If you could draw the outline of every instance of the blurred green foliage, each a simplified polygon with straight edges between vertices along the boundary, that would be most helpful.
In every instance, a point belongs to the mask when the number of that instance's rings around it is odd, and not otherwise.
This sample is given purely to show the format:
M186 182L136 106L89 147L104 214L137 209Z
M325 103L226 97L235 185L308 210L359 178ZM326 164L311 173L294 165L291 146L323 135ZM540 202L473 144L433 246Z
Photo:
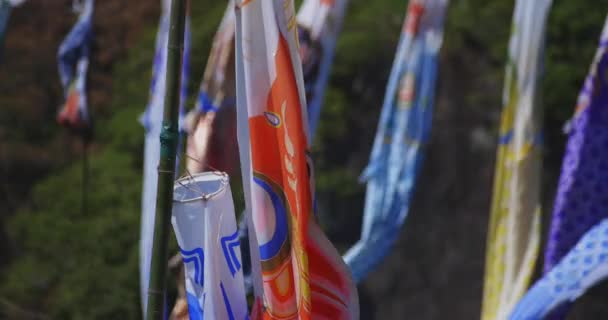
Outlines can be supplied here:
M88 211L81 212L81 164L75 152L64 152L62 143L47 144L47 158L61 157L65 162L47 164L37 171L39 177L23 188L28 191L22 205L2 217L12 250L11 263L0 263L0 303L6 300L25 309L42 313L54 319L135 319L141 317L139 301L138 248L143 139L143 130L136 120L146 105L157 20L139 18L142 30L132 42L127 43L127 52L111 61L111 89L101 93L107 104L97 108L95 140L89 156ZM406 5L405 0L352 0L338 44L332 76L313 149L316 167L316 180L322 224L339 248L343 249L357 240L365 188L356 181L367 160ZM513 5L513 0L454 0L450 3L441 62L440 91L451 94L439 102L447 106L440 110L474 110L479 116L479 124L493 134L499 113L503 70ZM543 88L547 134L546 159L548 186L555 182L560 164L564 138L560 128L572 113L578 91L596 48L608 1L555 1L549 20ZM189 105L192 105L214 33L224 10L223 1L192 1L192 68ZM37 129L13 124L2 117L0 136L25 145L34 144L51 136L67 139L51 121L53 113L47 106L43 115L20 120ZM7 93L1 102L12 107L5 113L23 116L23 110L34 110L38 106L20 105L19 95L42 86L39 81L18 74L23 91L11 92L15 82L2 86ZM0 304L0 318L20 319L19 313ZM58 85L43 85L58 100L60 95ZM121 33L121 25L110 25L105 31ZM98 45L94 54L104 55L105 48ZM240 198L238 187L234 187L236 199Z

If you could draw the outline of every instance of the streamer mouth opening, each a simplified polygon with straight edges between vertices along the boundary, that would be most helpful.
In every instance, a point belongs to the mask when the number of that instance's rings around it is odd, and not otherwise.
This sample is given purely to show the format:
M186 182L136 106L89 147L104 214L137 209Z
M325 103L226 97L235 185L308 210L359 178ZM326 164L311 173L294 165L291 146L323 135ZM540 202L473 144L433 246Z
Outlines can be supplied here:
M182 177L175 181L174 186L173 202L182 203L203 200L209 200L223 192L226 188L228 186L229 178L226 173L218 171L213 171L209 172L204 172Z

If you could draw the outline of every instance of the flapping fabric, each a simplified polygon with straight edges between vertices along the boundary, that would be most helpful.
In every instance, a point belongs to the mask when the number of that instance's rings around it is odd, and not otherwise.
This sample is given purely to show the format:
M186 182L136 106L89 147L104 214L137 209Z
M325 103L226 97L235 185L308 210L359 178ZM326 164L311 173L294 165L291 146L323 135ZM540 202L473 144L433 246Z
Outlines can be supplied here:
M142 307L145 313L147 303L147 294L149 278L149 270L151 257L155 216L158 175L157 171L160 157L160 135L162 123L165 91L165 76L167 60L167 52L170 0L163 0L160 22L156 40L156 48L153 65L149 102L147 107L140 120L145 129L143 186L142 195L142 209L140 243L140 286L142 302ZM183 105L187 88L187 80L190 43L189 22L187 18L183 58L181 86L180 114L183 113Z
M75 131L84 131L90 126L90 116L88 111L86 89L86 81L89 62L89 57L93 34L93 20L94 0L85 0L80 10L80 14L79 19L59 47L58 58L59 72L64 91L65 101L58 114L57 119L59 124Z
M407 215L417 173L423 158L422 149L428 140L431 124L437 68L437 57L442 41L442 29L447 0L412 0L409 4L398 47L388 83L378 127L369 163L362 176L367 185L363 224L361 238L344 256L353 273L354 279L359 283L386 256L396 239Z
M186 129L190 133L187 145L187 153L189 157L186 161L186 167L190 173L201 172L207 166L227 172L231 175L236 173L238 150L236 144L235 98L234 61L234 31L235 27L234 0L229 2L218 30L214 38L212 48L207 63L195 107L188 115L186 119Z
M608 213L605 209L608 201L608 150L605 146L608 141L608 85L603 75L607 72L608 62L607 48L608 44L608 20L604 27L597 52L590 71L579 96L575 115L569 123L567 128L569 137L562 166L562 171L556 196L545 256L544 272L549 272L574 246L583 234L603 219L608 218ZM565 306L551 315L553 319L564 319L567 307Z
M336 250L327 239L314 220L312 201L313 190L311 184L313 169L307 150L309 139L301 62L297 51L295 14L292 1L237 0L237 110L239 122L245 120L247 124L239 123L239 147L243 159L251 161L243 164L246 196L250 205L253 228L250 233L258 243L259 261L252 261L261 270L262 288L254 281L256 305L264 304L261 311L264 319L358 319L357 293L347 268ZM251 318L260 317L255 311ZM249 133L241 129L249 127Z
M185 271L186 294L190 319L215 319L220 320L247 319L248 313L241 263L240 245L232 196L227 174L219 172L208 172L182 178L175 183L172 223L183 260Z
M309 132L314 136L321 112L321 107L331 68L337 37L340 31L344 13L349 0L304 0L298 12L297 17L299 41L299 49L301 57L307 103L307 110L309 122Z
M541 320L554 309L564 303L573 301L586 292L589 288L608 277L608 220L603 220L596 225L589 229L569 252L527 292L514 309L509 319L514 320Z
M509 50L503 99L504 106L501 118L494 184L494 192L487 241L482 320L506 319L516 302L525 292L529 284L538 254L540 239L540 205L539 201L541 158L541 110L538 100L537 80L541 71L546 19L552 0L527 1L523 0L516 0Z

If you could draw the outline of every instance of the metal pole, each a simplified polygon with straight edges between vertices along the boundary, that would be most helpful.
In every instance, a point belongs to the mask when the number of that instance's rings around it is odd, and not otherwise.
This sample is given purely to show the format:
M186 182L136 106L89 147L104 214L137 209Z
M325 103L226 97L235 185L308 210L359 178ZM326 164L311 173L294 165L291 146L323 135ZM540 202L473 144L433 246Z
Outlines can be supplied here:
M151 263L146 320L163 320L165 314L164 310L166 286L166 279L168 259L168 238L170 231L169 223L172 212L173 188L177 145L179 136L178 125L180 93L181 69L185 26L186 0L171 0L169 32L167 52L166 87L164 103L164 115L160 138L161 146L158 173L158 182L154 232Z

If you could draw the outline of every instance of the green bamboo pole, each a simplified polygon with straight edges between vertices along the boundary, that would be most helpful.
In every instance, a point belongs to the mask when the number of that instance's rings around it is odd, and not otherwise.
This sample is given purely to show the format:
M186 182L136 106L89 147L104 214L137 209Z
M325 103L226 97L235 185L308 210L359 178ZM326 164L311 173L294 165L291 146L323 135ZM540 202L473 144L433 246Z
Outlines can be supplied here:
M178 126L181 72L185 26L186 0L172 0L170 9L169 34L167 52L166 87L164 103L164 110L163 123L160 135L161 146L158 173L158 182L154 232L151 263L146 320L163 320L164 314L168 252L168 238L170 231L170 219L172 212L174 174L178 139Z

